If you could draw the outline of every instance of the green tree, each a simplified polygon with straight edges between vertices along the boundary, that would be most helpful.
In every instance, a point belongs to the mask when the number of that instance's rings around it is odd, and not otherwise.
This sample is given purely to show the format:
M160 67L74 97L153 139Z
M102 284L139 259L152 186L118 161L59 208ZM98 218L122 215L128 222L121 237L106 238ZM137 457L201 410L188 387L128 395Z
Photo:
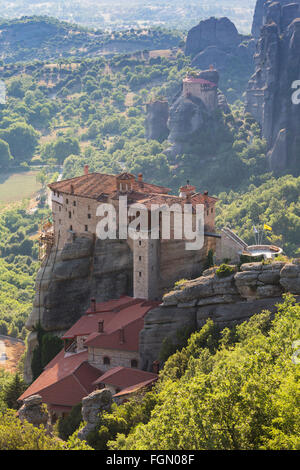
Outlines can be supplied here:
M7 142L1 139L0 140L0 167L5 168L8 166L12 159L12 157L9 146Z
M73 436L66 443L50 436L43 426L38 428L27 422L22 423L13 410L9 410L0 414L0 450L63 450L93 450L86 443Z
M33 156L38 143L38 134L31 125L28 125L24 123L19 122L12 124L9 128L0 130L0 138L8 143L12 155L18 162L22 162L31 159Z
M249 321L238 326L231 332L226 328L221 335L212 335L212 325L205 326L203 330L192 335L187 347L168 360L156 388L156 402L148 422L134 427L128 435L120 434L115 440L108 443L110 450L131 450L135 449L152 450L237 450L271 449L300 450L299 426L300 374L299 365L293 363L292 358L294 341L300 338L300 306L292 296L286 295L284 303L277 306L277 312L273 321L269 311L253 316ZM175 373L182 362L181 374Z
M7 408L13 409L17 410L20 406L20 405L17 400L22 394L26 389L27 387L24 381L20 376L19 373L16 373L8 380L4 387L3 395L3 399L6 404Z

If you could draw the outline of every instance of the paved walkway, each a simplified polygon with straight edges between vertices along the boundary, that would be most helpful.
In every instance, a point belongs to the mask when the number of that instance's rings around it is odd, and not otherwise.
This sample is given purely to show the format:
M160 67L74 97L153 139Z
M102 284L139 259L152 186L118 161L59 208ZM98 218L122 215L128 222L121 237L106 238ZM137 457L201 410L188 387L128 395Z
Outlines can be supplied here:
M4 341L0 340L0 362L2 365L5 361L6 363L7 358L6 351L6 347Z

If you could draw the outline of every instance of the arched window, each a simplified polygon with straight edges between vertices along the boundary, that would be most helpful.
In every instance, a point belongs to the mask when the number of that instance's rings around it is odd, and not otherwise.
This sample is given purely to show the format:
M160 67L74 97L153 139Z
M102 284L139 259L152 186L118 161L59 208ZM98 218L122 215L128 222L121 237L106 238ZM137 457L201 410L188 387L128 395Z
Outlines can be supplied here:
M103 364L106 365L110 365L110 358L106 356L103 358Z
M137 368L138 366L138 361L134 359L132 360L131 361L131 368Z

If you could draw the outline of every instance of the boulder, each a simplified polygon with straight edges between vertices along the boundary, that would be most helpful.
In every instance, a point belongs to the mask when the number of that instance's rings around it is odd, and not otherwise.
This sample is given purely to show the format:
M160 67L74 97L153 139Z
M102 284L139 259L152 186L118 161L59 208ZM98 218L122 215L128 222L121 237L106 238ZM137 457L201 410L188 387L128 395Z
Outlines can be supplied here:
M79 439L83 440L87 439L88 435L91 431L95 430L99 422L99 416L101 412L105 411L110 412L112 403L112 395L110 390L106 389L102 389L93 392L82 400L82 417L86 424L78 433Z
M46 405L42 403L42 397L39 395L34 395L29 397L24 400L21 408L19 409L18 414L19 418L22 422L26 421L38 427L41 425L47 427L49 419L49 414Z

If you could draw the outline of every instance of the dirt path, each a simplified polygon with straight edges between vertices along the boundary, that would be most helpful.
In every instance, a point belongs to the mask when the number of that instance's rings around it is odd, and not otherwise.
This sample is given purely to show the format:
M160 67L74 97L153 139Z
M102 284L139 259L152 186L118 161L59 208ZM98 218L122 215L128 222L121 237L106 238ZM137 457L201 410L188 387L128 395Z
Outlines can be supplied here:
M2 364L6 362L7 358L6 352L6 348L5 344L3 340L0 340L0 364Z
M16 372L20 360L25 350L25 345L23 341L13 338L4 336L0 336L0 367L3 368L8 372L12 373Z

